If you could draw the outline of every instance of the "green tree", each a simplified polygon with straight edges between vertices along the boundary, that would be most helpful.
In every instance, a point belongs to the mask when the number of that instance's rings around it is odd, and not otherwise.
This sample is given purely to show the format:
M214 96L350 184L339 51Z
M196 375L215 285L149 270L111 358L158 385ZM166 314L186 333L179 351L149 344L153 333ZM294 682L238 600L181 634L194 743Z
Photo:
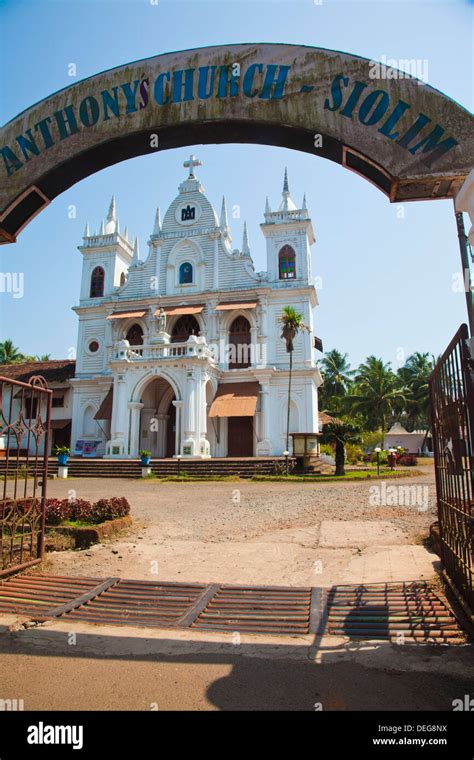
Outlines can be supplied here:
M44 354L42 355L37 355L34 357L34 361L41 362L49 361L51 359L51 355L49 354Z
M290 306L283 307L281 314L278 319L282 329L281 336L285 341L286 345L286 350L289 354L289 375L288 392L287 415L286 444L286 450L289 451L290 406L291 402L291 389L294 343L295 339L299 332L303 331L308 329L303 320L303 315Z
M360 430L357 424L351 420L342 418L335 420L323 426L322 435L323 442L327 443L331 443L335 445L335 475L345 475L345 448L347 444L354 444L360 442Z
M430 357L430 353L424 353L416 352L407 359L404 366L399 369L397 374L399 379L400 385L407 389L407 401L405 409L407 423L407 427L412 430L421 427L426 427L430 425L430 405L429 378L434 368L434 357Z
M0 363L7 364L16 364L21 362L25 360L24 356L17 347L14 346L12 340L7 339L0 343Z
M383 449L387 419L397 411L399 415L406 403L407 389L400 384L396 374L392 371L390 363L384 363L382 359L371 355L359 366L355 378L355 383L353 391L347 399L353 412L361 415L366 422L367 429L374 430L380 427L381 433L381 444Z
M335 348L325 354L319 363L324 382L320 392L320 400L322 408L328 407L337 412L341 410L338 401L347 394L351 386L352 378L355 373L350 367L347 353L343 354Z

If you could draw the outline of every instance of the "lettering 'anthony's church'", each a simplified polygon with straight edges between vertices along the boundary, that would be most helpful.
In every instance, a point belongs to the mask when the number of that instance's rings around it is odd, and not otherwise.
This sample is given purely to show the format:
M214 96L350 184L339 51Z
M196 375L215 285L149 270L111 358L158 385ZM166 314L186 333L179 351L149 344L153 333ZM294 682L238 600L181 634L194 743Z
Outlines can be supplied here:
M79 318L76 371L73 380L71 449L75 452L110 457L136 457L141 449L151 450L153 457L208 457L281 455L285 448L289 360L278 319L284 306L290 305L303 314L308 330L298 334L294 348L290 432L318 432L318 387L322 380L315 361L313 312L317 299L311 271L311 247L315 238L305 199L298 210L290 194L286 171L281 202L277 211L272 211L267 200L262 231L266 240L267 270L258 274L254 269L245 227L241 250L234 249L224 199L218 216L194 171L201 164L192 157L184 164L190 171L162 219L157 211L146 260L140 259L137 241L133 244L119 226L114 199L98 234L91 234L87 225L80 251L83 257L82 281L79 305L74 308Z

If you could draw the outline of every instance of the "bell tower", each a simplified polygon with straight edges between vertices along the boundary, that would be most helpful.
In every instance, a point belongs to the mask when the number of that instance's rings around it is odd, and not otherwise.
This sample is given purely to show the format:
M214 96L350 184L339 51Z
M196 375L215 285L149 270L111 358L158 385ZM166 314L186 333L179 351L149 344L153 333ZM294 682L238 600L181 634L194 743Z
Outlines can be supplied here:
M127 272L133 258L134 250L126 229L122 236L116 212L115 198L113 195L106 220L101 222L99 233L90 234L89 224L86 225L82 244L79 249L83 256L83 261L80 298L81 302L92 299L110 296L116 288L124 284Z
M285 169L281 202L277 211L272 211L267 197L264 217L266 221L260 225L262 231L266 239L267 253L267 269L269 282L284 282L289 285L293 282L303 285L311 284L312 277L311 268L311 247L315 241L315 237L311 221L306 204L306 197L304 196L301 208L297 208L291 196L288 179L287 169Z

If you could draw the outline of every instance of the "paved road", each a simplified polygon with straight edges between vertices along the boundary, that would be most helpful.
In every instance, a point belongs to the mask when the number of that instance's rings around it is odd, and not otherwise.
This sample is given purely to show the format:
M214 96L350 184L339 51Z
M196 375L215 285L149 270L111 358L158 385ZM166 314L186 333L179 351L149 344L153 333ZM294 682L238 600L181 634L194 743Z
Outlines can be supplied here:
M238 644L232 643L232 635L138 630L129 628L74 625L78 636L73 644L66 622L54 624L13 632L0 628L0 698L23 698L26 709L86 709L161 710L180 709L203 710L343 710L418 710L448 711L452 709L452 701L472 692L474 669L471 647L396 646L385 643L350 644L334 637L316 641L311 637L244 636Z

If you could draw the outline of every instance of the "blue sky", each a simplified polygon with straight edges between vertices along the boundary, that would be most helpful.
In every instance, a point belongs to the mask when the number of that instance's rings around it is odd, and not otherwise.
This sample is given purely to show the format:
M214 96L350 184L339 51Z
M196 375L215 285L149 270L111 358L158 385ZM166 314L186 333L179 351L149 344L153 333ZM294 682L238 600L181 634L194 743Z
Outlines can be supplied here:
M0 247L0 272L24 272L25 296L15 300L10 293L0 293L0 338L10 337L26 353L50 353L54 359L67 357L76 342L77 319L70 307L78 301L82 258L77 250L87 221L97 228L115 191L121 226L128 224L131 233L139 235L143 256L158 204L164 213L185 174L182 164L192 150L204 163L198 174L210 199L218 209L224 192L229 206L240 205L242 218L231 220L234 244L240 247L244 218L248 226L251 249L257 271L265 268L265 245L259 228L267 194L273 207L280 201L284 167L288 166L290 188L297 204L305 191L317 239L313 251L313 272L322 279L315 329L327 349L339 347L356 366L369 354L377 354L397 367L413 350L441 353L465 316L464 294L452 291L453 276L460 268L452 201L405 203L403 219L396 206L366 180L328 161L285 149L250 145L208 145L163 152L121 163L89 177L62 194L22 232L16 245ZM466 0L343 2L336 0L291 0L186 2L179 0L75 0L0 0L0 123L4 123L31 104L76 81L125 62L173 50L216 44L256 41L298 43L341 50L370 58L427 59L429 83L472 110L473 80L472 4ZM69 63L76 63L77 78L68 77ZM70 219L70 206L76 206L76 219Z

